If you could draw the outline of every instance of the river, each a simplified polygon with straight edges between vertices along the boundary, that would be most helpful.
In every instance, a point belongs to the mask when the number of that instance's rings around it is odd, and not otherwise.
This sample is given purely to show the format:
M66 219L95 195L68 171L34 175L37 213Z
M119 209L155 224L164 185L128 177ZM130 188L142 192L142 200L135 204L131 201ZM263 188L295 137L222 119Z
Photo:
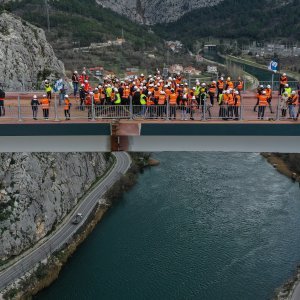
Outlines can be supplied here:
M291 276L300 260L300 193L299 186L279 173L258 154L218 153L189 153L159 153L154 156L161 161L161 166L145 170L132 190L125 194L120 204L113 208L65 266L58 280L49 288L40 293L35 299L41 300L66 299L152 299L253 300L268 299L272 296L275 289Z

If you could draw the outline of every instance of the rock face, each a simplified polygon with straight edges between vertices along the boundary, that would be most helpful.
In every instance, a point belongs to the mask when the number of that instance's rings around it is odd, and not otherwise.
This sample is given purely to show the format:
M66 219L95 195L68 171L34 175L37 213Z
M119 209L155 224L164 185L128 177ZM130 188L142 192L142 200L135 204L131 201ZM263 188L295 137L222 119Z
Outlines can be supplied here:
M0 16L0 86L3 85L4 89L8 91L11 90L19 91L26 90L30 90L37 85L37 82L45 77L55 76L56 78L64 75L64 64L57 59L51 46L47 41L43 30L28 23L13 15L6 13L2 13Z
M54 228L78 202L80 198L86 192L99 176L103 175L111 164L111 155L97 153L93 154L65 153L46 154L32 153L17 153L13 154L0 154L0 261L19 254L23 251L36 243Z
M96 0L97 3L118 13L126 16L130 19L137 22L144 24L151 25L158 23L167 23L175 21L181 17L185 14L195 9L204 7L213 6L218 4L224 0L155 0L150 1L144 0Z

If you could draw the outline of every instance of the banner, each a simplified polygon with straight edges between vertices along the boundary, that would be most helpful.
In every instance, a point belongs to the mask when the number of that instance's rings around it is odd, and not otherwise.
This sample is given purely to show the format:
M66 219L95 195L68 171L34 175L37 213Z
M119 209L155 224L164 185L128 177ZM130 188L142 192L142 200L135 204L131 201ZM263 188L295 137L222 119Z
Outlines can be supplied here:
M271 61L268 67L268 69L274 72L275 74L278 70L278 63L275 61Z

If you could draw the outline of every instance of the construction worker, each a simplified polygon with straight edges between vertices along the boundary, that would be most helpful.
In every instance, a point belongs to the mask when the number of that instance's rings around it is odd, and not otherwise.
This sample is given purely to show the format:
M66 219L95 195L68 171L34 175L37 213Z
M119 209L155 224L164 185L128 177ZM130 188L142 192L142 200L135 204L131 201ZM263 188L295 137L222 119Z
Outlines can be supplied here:
M286 116L287 109L288 107L288 100L289 98L288 93L284 92L282 96L281 94L280 102L281 116L283 118L287 117Z
M200 82L198 81L196 81L196 85L194 94L196 98L197 104L200 105L200 88L201 90Z
M82 83L79 91L80 101L79 110L84 111L85 109L85 101L87 93L86 92L84 88L84 83L83 85Z
M44 119L47 120L49 119L49 115L50 101L46 94L44 94L42 100L41 98L41 103L43 114Z
M147 98L146 94L145 94L143 90L140 96L141 113L141 116L144 117L145 115L146 110Z
M172 119L176 120L176 110L177 106L178 94L174 92L176 91L173 89L171 89L171 93L168 98L170 110L170 117L171 121Z
M208 92L208 93L210 97L210 102L213 107L214 104L214 98L216 94L217 90L217 85L216 81L212 81L212 82L209 87Z
M204 107L206 101L207 95L207 90L206 83L202 83L201 85L200 92L200 103L202 111L203 114L205 108Z
M93 92L91 92L87 94L85 98L85 107L87 107L88 111L88 119L92 119L92 110L93 96Z
M231 89L232 91L234 88L234 83L232 82L230 77L228 77L226 82L226 86L225 89L227 90Z
M297 118L296 109L295 109L298 104L298 98L299 100L297 93L296 95L296 91L292 91L292 92L288 99L287 103L289 108L289 112L290 118L294 119L292 120L297 120Z
M98 118L100 114L101 99L100 96L101 96L99 90L99 88L95 88L94 93L94 98L95 110L95 114Z
M3 116L5 116L5 105L4 107L5 93L4 91L1 87L0 90L0 117Z
M230 94L230 92L225 90L223 92L222 102L220 108L220 116L221 116L223 120L228 120L228 94Z
M128 85L126 85L123 90L122 100L122 104L125 105L129 105L130 103L130 89Z
M166 100L166 95L164 91L161 91L159 96L158 101L157 113L158 117L164 118L163 117L165 113L165 106L166 102L167 98Z
M227 97L228 111L228 117L231 119L233 119L234 105L235 104L233 95L231 90L227 90L226 95L227 93Z
M234 114L235 120L239 120L240 116L240 112L241 102L241 96L239 91L235 91L234 94Z
M80 84L84 84L85 80L89 80L89 78L87 74L86 76L86 71L83 71L79 78L79 80Z
M268 98L267 102L268 100L268 105L271 113L273 114L271 102L272 100L272 90L270 85L267 85L267 87L265 91L266 91L266 94Z
M263 90L264 92L264 87L263 85L259 85L257 88L257 90L256 97L257 101L254 107L253 111L256 112L257 112L257 108L259 104L259 96L262 95Z
M280 78L280 84L279 95L283 95L281 94L285 92L284 91L286 84L288 84L288 79L286 73L283 73L281 77Z
M153 94L154 93L148 92L147 101L146 99L147 103L147 107L146 114L145 114L148 118L152 118L151 119L155 117L155 113L156 109L155 104L155 98Z
M225 87L224 78L222 77L220 77L217 83L217 92L218 90L217 98L219 102L219 96L222 95L223 95L224 87Z
M289 84L285 84L284 91L282 91L288 93L289 98L290 97L292 92L292 88L288 86L290 85Z
M109 84L108 84L105 90L106 96L106 105L111 105L112 103L112 98L113 90L111 85Z
M262 119L264 119L265 109L268 104L268 98L266 92L267 91L262 91L261 95L259 95L259 100L258 115L258 119L264 120Z
M45 90L47 98L50 100L52 99L52 88L48 80L45 80Z
M71 103L69 99L69 96L67 95L65 95L64 104L64 113L66 120L70 120L70 113Z
M38 99L36 95L34 95L31 101L31 106L33 115L33 119L36 120L37 120L38 108L38 107L40 104Z
M237 80L235 89L239 92L239 95L242 91L244 86L244 83L242 79L240 78L242 77L238 77L238 80Z
M79 80L78 72L76 71L75 70L72 76L73 92L75 98L77 95L78 90Z

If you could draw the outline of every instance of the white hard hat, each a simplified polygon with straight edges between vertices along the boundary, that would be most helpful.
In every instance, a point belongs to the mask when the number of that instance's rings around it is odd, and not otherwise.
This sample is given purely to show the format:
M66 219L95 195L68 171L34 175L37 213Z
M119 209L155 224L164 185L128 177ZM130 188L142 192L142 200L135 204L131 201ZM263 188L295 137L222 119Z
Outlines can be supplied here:
M212 83L216 84L216 81L212 81Z
M194 87L191 89L196 90L196 88Z
M63 96L66 98L69 98L69 96L67 95Z
M292 94L295 95L296 93L296 91L292 91Z
M45 93L43 96L43 97L47 97Z
M142 72L141 77L144 77L144 74Z
M96 91L100 90L96 87L95 90Z
M230 90L227 90L226 93L229 94L230 94Z
M83 81L86 83L88 83L88 80Z
M81 73L84 75L87 73L84 71Z
M118 92L118 89L116 88L113 90L116 92Z
M84 87L84 84L81 84L81 87Z
M45 80L45 83L48 83L48 80Z
M35 95L34 94L33 99L37 99L37 96Z
M285 84L285 87L289 87L289 85L287 84Z
M220 80L224 80L224 78L222 77L220 77Z
M203 83L200 85L205 86L206 86L206 83Z
M283 73L283 76L286 76L286 73Z
M91 92L88 94L92 95L95 93Z
M138 88L135 90L138 92L140 92L140 89Z
M195 100L197 98L194 96L193 95L192 100Z
M222 94L226 94L226 90L225 89L222 93Z
M264 91L261 93L265 95L266 93L266 91Z
M226 79L229 81L232 79L229 77Z
M267 85L267 88L270 89L272 87L269 85Z
M74 74L78 74L78 71L74 71Z
M235 91L235 94L238 95L240 93L237 91Z
M261 88L264 88L264 86L262 85L258 86Z
M148 91L148 95L151 95L153 93L149 92Z

